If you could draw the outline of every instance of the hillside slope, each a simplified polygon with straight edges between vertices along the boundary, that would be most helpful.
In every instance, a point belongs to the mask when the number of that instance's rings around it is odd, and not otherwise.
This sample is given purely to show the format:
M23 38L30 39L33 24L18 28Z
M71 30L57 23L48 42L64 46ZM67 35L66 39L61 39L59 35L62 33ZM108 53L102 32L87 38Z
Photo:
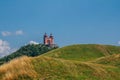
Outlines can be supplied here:
M96 60L91 62L95 63L107 65L111 65L115 66L120 67L120 54L115 54L108 56L99 58Z
M69 60L73 60L86 61L92 60L96 59L100 57L107 56L114 54L119 54L120 52L120 47L116 46L106 45L90 44L83 44L79 45L74 45L68 46L54 50L49 52L45 54L43 54L43 55L56 58L60 58Z
M0 67L0 80L120 80L120 65L119 67L120 61L120 47L114 46L96 45L71 45L73 46L69 46L57 49L44 54L37 57L26 57L26 56L16 59L13 60L8 63L1 66ZM83 59L78 59L81 58ZM57 53L57 57L56 55ZM96 56L93 56L94 55Z
M57 47L52 48L46 45L42 44L29 44L27 45L20 48L20 49L13 53L2 58L0 58L0 64L6 63L7 62L15 58L22 56L31 56L32 57L37 56L49 51L57 48Z
M105 65L96 63L84 62L79 61L67 60L55 58L48 57L42 56L43 57L34 58L36 59L32 60L32 63L34 66L35 71L38 73L37 77L34 79L49 80L119 80L120 78L120 76L117 75L120 75L120 72L119 67L111 65Z

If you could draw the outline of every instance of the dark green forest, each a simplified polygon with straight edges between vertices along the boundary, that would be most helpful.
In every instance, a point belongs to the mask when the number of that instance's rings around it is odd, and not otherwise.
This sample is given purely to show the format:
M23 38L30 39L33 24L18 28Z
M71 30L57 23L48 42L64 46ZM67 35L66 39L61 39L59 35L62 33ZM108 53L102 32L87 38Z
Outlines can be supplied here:
M28 56L32 57L37 56L52 50L57 48L59 47L51 47L47 45L41 44L36 45L32 44L28 44L28 45L22 47L18 50L16 52L12 53L11 54L4 57L0 59L0 65L9 61L15 58L22 56Z

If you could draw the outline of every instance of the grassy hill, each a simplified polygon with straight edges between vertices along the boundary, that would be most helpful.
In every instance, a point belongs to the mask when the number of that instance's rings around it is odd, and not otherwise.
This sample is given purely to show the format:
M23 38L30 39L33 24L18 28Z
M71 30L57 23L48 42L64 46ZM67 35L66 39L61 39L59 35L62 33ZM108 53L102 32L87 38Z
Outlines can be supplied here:
M15 59L1 66L0 67L0 79L3 80L120 80L120 53L120 47L116 46L104 45L89 44L85 45L74 45L61 48L51 51L39 56L35 57L28 57L26 56Z
M49 52L45 54L43 54L43 55L56 58L60 58L70 60L75 60L84 61L88 61L96 59L100 57L107 56L114 54L119 54L120 52L120 47L116 46L106 45L90 44L83 44L79 45L74 45L68 46L54 50Z

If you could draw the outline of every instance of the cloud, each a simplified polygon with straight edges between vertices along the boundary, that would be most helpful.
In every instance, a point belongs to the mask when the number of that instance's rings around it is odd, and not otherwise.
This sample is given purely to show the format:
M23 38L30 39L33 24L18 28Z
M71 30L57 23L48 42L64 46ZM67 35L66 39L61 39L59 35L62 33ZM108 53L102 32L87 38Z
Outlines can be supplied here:
M13 49L10 49L9 54L17 51L19 49L15 48L11 48Z
M120 41L118 41L118 44L120 44Z
M4 41L0 39L0 57L2 57L8 54L9 54L11 48L10 47L8 42L6 41Z
M15 34L18 35L23 35L23 31L22 30L18 30L18 32L17 30Z
M10 36L11 34L11 32L6 31L2 31L4 32L1 32L2 36Z
M11 48L8 42L6 41L4 41L0 39L0 57L1 57L5 56L16 51L18 49L13 48L15 49L11 49Z
M25 33L21 30L18 30L14 32L4 31L1 32L2 36L6 36L19 35L23 35Z
M40 43L34 41L30 41L29 44L35 44L36 45Z

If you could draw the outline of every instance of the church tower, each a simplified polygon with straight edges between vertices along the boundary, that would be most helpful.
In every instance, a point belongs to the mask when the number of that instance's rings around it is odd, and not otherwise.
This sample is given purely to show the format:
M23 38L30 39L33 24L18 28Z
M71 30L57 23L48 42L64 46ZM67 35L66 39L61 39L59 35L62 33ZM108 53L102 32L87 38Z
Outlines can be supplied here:
M50 40L50 44L54 44L54 38L52 34L51 33L49 38Z
M49 45L50 46L54 44L54 38L52 34L50 34L49 38L48 36L45 32L43 39L43 41L45 45Z
M48 44L48 40L47 42L48 38L48 37L46 33L45 32L43 39L44 44L47 45Z

